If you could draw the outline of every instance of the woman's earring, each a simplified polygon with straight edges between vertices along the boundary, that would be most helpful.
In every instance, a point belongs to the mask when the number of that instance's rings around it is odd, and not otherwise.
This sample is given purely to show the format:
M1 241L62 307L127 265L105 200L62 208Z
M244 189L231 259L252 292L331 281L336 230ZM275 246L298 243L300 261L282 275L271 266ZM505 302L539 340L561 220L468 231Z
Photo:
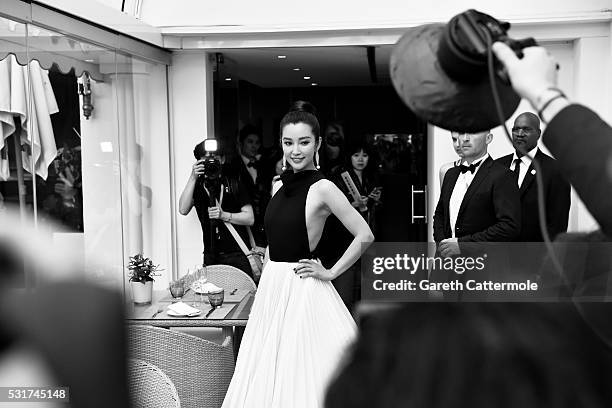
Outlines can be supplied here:
M318 150L315 154L315 165L316 169L320 169L319 158L319 153Z
M285 171L287 170L287 163L286 158L287 157L283 156L282 163L282 170Z

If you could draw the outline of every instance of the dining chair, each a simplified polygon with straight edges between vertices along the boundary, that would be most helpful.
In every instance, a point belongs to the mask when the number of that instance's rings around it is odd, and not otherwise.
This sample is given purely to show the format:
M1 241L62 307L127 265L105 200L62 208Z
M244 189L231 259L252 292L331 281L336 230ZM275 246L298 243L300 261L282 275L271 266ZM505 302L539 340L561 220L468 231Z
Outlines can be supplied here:
M208 281L222 288L226 289L226 291L236 289L256 290L256 285L251 277L241 270L233 266L218 264L206 266Z
M130 358L128 361L128 387L133 408L181 408L180 399L175 386L171 379L160 369L156 366L139 359Z
M256 285L252 278L240 269L230 265L218 264L206 265L208 283L209 282L225 289L227 295L232 289L242 289L252 291L256 291ZM173 330L193 335L206 340L220 344L224 341L225 335L221 328L207 327L177 327L171 329ZM243 329L237 328L238 337L242 336Z
M160 368L172 381L175 385L181 402L181 407L188 408L217 408L221 406L234 371L234 358L231 337L227 336L222 345L217 344L191 335L166 329L143 325L129 325L128 330L128 352L130 357L143 360Z

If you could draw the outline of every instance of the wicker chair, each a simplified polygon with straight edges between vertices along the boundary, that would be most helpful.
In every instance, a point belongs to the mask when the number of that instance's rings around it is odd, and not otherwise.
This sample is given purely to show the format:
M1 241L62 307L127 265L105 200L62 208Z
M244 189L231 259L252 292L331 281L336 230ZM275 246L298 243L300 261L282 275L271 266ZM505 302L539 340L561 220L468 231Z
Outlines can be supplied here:
M143 360L158 367L165 372L175 385L181 402L181 407L188 408L216 408L221 406L234 371L234 359L231 338L227 337L222 346L194 336L166 329L142 325L128 326L128 349L130 357Z
M226 294L233 289L237 289L256 290L256 285L251 277L238 268L228 265L217 264L207 266L207 277L208 281L220 287L226 289ZM225 338L224 332L220 328L202 327L178 327L171 329L176 331L189 334L221 345Z
M252 278L238 268L228 265L222 265L219 264L215 265L210 265L206 267L208 281L227 290L237 289L256 290L256 285Z
M174 384L166 374L156 366L139 359L129 359L128 364L128 385L133 408L180 408L180 399Z

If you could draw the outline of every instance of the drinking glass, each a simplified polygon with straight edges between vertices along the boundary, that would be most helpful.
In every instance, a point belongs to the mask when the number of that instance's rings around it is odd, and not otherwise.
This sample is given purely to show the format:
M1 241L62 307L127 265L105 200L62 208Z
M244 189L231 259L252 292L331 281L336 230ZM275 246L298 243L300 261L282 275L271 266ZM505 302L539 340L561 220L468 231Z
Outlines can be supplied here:
M173 298L173 303L176 302L180 301L185 292L185 282L181 279L179 279L174 281L170 282L169 287L170 292Z
M223 304L224 298L224 289L221 289L221 290L213 292L209 292L208 295L209 302L211 306L211 307L215 308L219 307Z

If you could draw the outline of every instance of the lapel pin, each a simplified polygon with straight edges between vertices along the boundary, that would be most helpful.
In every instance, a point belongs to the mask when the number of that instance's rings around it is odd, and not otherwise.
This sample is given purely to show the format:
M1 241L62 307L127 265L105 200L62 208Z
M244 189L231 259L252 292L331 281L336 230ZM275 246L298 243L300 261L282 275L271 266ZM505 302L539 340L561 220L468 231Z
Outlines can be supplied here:
M534 169L532 169L531 172L532 175L535 175L536 174L536 170Z

